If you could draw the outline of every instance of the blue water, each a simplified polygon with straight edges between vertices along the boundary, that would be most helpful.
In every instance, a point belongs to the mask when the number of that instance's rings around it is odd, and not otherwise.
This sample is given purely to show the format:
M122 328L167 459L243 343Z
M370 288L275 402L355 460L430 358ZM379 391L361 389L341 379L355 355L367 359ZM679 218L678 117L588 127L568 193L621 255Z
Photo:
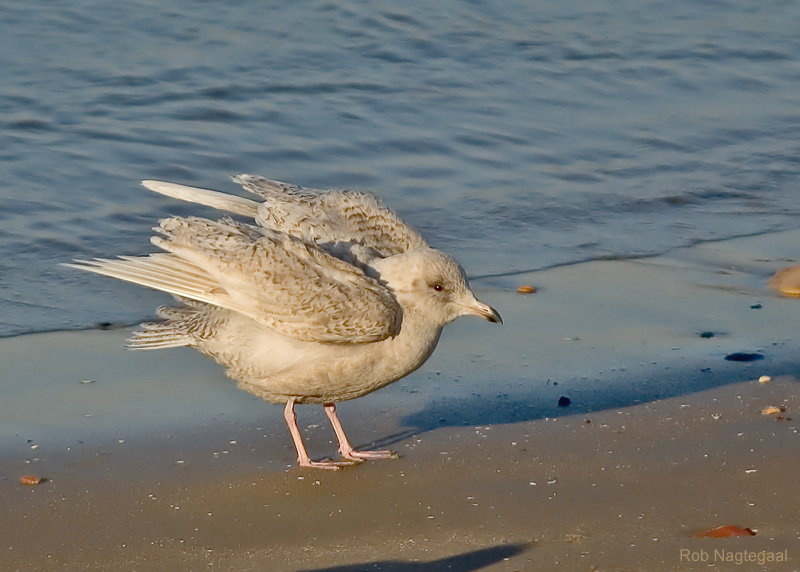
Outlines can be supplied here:
M800 11L792 0L550 1L525 2L455 1L307 1L264 2L33 0L0 7L0 335L139 320L151 314L159 294L57 266L73 258L150 252L148 236L158 217L199 211L145 191L137 181L152 177L235 192L229 176L247 171L306 185L374 190L437 245L454 254L473 276L500 274L607 256L655 253L692 242L797 227L800 221Z

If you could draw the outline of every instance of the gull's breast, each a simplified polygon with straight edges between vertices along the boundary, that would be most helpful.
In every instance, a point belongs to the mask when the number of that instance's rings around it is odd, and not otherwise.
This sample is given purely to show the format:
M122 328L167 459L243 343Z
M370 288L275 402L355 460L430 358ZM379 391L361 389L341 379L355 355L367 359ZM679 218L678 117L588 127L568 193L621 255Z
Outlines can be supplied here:
M291 396L299 402L314 403L333 402L356 398L381 388L413 372L427 360L438 343L441 328L417 328L405 323L397 336L377 342L354 344L342 344L306 342L286 337L251 319L234 312L219 310L228 314L210 334L198 342L198 349L226 367L228 375L239 382L240 387L269 401L284 402Z

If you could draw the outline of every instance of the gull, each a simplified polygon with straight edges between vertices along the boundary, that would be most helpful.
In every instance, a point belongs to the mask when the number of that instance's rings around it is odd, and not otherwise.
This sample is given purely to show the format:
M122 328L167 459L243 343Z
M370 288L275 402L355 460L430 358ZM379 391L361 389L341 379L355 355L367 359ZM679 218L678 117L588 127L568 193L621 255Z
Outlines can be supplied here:
M395 452L384 450L355 450L348 440L336 413L336 403L364 396L402 378L419 368L432 355L444 326L459 317L471 314L502 325L498 311L474 297L463 269L451 256L431 247L421 235L372 195L352 190L313 190L245 173L232 179L258 198L254 199L150 179L141 183L154 192L229 212L221 220L175 216L162 219L151 242L162 251L141 257L121 256L115 259L76 260L69 266L171 293L179 304L157 308L161 321L142 324L129 341L129 349L144 350L190 346L220 364L239 387L269 402L285 404L284 416L297 452L299 466L334 469L372 459L396 458ZM342 460L311 461L300 434L295 415L295 404L322 404L336 435ZM229 215L247 218L245 223Z

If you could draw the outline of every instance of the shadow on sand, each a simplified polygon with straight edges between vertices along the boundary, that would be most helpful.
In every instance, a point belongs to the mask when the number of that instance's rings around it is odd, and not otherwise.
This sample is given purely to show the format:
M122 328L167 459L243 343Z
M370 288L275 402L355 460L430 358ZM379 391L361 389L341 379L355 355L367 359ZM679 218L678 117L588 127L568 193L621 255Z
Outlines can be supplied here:
M530 391L492 395L478 395L442 397L431 401L422 409L402 418L402 430L360 447L388 447L416 435L420 435L444 427L495 425L518 423L551 417L579 416L610 409L618 409L706 390L723 385L740 382L752 377L754 373L745 366L720 360L720 366L713 371L688 368L683 370L675 369L666 374L655 375L644 379L627 379L621 374L616 384L599 389L587 389L583 387L564 388L563 393L570 398L570 406L558 406L558 393L545 397L536 384L532 382ZM786 361L770 366L771 375L796 375L800 368L800 363Z
M392 560L338 566L308 570L303 572L468 572L477 571L503 560L514 556L529 548L531 544L521 543L502 545L477 550L428 562L412 562Z

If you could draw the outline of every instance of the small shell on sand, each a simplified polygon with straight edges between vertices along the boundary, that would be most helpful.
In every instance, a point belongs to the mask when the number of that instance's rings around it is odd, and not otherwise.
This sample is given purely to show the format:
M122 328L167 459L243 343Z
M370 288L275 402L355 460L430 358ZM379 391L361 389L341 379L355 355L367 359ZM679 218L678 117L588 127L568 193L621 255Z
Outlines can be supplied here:
M768 282L769 286L782 294L789 296L800 297L800 265L780 269Z
M771 381L771 377L767 375L763 375L757 380L760 381L758 382L763 384L768 383Z
M25 475L20 477L20 483L24 485L37 485L41 483L43 479L41 477L33 475Z
M775 415L779 413L785 412L785 408L781 407L772 406L768 406L762 410L762 415Z
M517 287L517 292L521 294L531 294L536 292L536 287L532 285L526 284L524 284Z

